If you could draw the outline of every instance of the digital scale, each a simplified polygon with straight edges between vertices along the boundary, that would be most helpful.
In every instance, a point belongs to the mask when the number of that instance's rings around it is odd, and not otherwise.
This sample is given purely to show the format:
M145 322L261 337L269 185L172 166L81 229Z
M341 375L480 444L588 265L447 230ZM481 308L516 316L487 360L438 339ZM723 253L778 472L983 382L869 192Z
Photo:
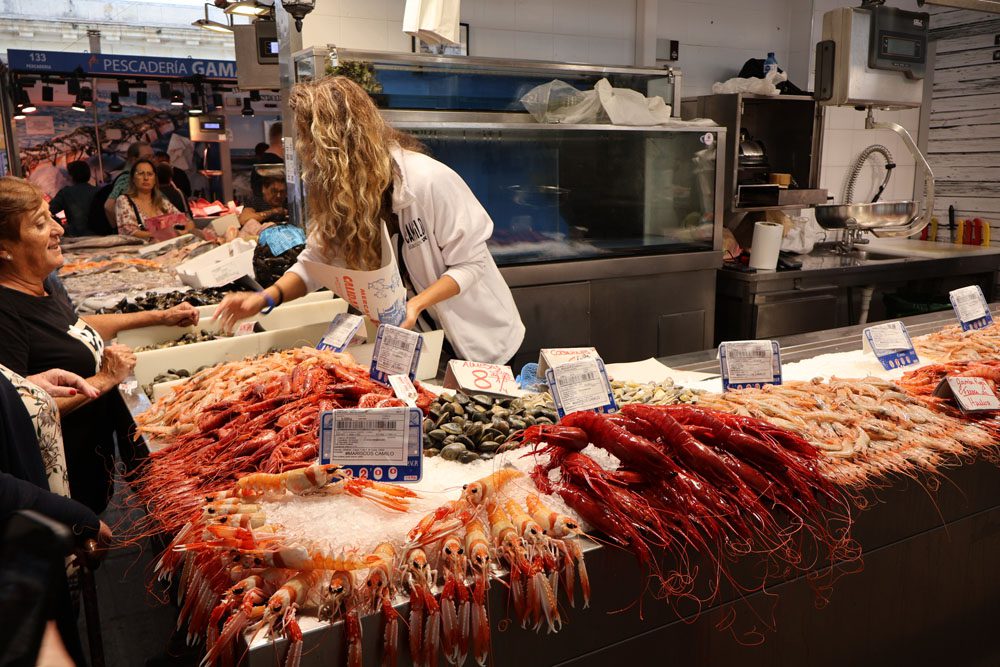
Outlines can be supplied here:
M926 70L929 14L881 6L881 2L871 2L855 8L838 8L824 14L822 40L817 44L815 94L820 104L839 106L843 105L903 108L920 107L923 94L923 80Z

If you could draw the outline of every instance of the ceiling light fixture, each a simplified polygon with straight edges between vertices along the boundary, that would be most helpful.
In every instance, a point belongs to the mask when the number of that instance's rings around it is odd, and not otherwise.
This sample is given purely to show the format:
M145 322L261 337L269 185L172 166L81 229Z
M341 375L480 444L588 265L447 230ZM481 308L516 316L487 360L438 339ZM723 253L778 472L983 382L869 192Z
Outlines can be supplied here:
M241 114L245 117L254 117L254 110L250 98L244 98L243 103L243 108Z
M240 0L231 2L223 9L225 13L231 15L254 17L261 16L271 11L270 7L260 5L253 1L245 0Z
M117 92L111 92L111 101L109 105L109 111L113 113L117 113L122 112L123 108L120 102L120 94Z
M24 114L34 113L37 109L30 99L28 92L24 88L20 88L18 94L19 101L18 106Z
M189 111L189 115L199 115L203 113L204 109L201 102L201 96L197 93L191 93L191 107Z
M170 96L170 102L171 106L184 106L184 100L183 93L175 89Z
M280 0L283 9L294 18L296 30L301 33L303 18L313 10L317 0Z
M148 94L146 90L140 90L136 92L136 104L139 106L146 106L148 102Z
M85 88L81 87L78 92L72 106L74 110L82 112L86 111L85 103L92 100L92 90L89 88Z
M209 19L208 10L210 3L204 3L205 16L192 22L192 25L198 27L215 32L224 33L233 33L232 22L232 16L228 15L229 24L223 23Z
M41 90L43 102L54 102L54 90L52 86L48 85L43 85Z

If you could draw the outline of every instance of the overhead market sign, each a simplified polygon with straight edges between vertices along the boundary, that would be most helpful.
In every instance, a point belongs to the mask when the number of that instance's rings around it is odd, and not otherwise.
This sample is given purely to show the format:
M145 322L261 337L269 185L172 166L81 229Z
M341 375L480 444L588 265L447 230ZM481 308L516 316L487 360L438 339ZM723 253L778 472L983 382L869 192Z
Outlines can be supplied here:
M34 73L54 73L68 74L79 70L88 75L103 76L125 76L171 78L186 78L201 76L207 79L237 79L236 61L118 55L108 54L73 53L54 51L39 51L11 49L7 51L9 68L15 72Z

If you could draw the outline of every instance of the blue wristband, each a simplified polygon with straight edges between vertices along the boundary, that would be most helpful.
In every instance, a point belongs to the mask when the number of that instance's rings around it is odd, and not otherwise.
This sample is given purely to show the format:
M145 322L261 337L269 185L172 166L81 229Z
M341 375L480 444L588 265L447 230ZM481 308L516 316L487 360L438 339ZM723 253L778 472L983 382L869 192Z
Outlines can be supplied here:
M260 293L264 298L269 307L261 311L262 314L267 315L275 308L277 304L272 297L267 294L265 290L261 290Z

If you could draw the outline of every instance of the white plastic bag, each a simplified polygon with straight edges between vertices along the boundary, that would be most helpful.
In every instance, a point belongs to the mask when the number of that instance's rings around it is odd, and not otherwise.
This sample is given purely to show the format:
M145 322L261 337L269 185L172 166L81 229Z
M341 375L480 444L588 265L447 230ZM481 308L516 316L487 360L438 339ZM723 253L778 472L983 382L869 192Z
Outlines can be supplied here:
M671 123L671 109L660 96L648 98L634 90L622 88L613 88L607 79L601 79L595 86L602 106L613 124L628 126L647 126Z
M582 124L595 123L606 120L597 91L581 91L560 80L554 80L531 89L519 99L521 103L537 122L546 123Z
M794 216L790 218L791 224L784 237L781 244L781 250L801 254L807 254L811 252L818 241L825 237L825 231L816 223L814 218L802 216Z
M717 82L712 85L712 92L716 94L746 92L768 96L780 96L780 91L776 88L776 84L787 80L787 75L775 68L769 71L764 79L756 78L742 78L734 77L722 83Z

